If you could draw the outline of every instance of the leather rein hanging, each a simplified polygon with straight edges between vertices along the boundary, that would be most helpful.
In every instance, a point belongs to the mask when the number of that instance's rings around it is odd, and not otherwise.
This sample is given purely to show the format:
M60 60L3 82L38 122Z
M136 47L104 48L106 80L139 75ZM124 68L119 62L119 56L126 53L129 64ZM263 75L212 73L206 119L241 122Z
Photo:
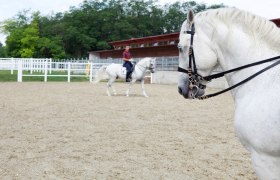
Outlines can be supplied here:
M195 59L193 48L193 39L195 32L194 22L191 27L191 31L184 31L185 34L190 34L191 36L189 52L189 65L188 70L178 67L178 71L184 73L188 74L190 83L190 88L191 90L193 86L196 86L202 89L206 89L206 85L205 85L200 82L204 81L208 81L208 82L214 79L222 77L226 74L236 71L237 71L254 66L280 59L280 56L277 56L260 61L252 63L225 71L215 74L203 77L197 73L197 69ZM196 98L200 100L202 100L210 98L219 95L237 87L245 83L266 71L279 64L280 64L280 60L279 60L270 65L263 69L257 72L245 79L236 84L218 92L210 94L197 97Z

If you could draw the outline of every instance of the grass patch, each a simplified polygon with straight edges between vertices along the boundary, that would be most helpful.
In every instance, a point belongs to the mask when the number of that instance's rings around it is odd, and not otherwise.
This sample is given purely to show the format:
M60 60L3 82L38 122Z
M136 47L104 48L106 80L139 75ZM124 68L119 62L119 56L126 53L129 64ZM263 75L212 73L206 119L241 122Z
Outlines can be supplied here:
M17 71L14 71L12 75L10 70L1 70L0 73L0 82L9 82L13 81L11 82L15 81L16 83L17 79Z
M17 82L17 71L14 71L12 75L10 70L1 70L0 73L0 82ZM42 82L44 81L44 76L23 76L22 79L23 82L37 81ZM63 82L67 82L68 77L52 76L48 76L47 79L47 81L54 81ZM73 82L80 82L89 81L89 78L87 77L71 77L70 81ZM67 75L67 72L57 71L53 71L51 75ZM44 75L44 73L38 72L33 72L33 75ZM30 74L30 72L28 71L23 71L23 74ZM72 72L71 75L74 75ZM49 72L48 75L50 75ZM83 75L82 73L81 75Z

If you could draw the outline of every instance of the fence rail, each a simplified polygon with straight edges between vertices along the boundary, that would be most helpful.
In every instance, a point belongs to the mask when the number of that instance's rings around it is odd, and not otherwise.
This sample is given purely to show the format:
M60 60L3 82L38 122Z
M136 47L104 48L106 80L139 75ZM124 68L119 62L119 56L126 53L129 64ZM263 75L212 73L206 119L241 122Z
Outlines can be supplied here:
M72 77L88 77L90 82L92 82L96 72L102 65L107 65L112 63L121 64L124 62L121 58L111 59L113 58L105 59L101 59L97 58L93 59L71 59L57 60L47 59L25 58L0 58L0 70L10 70L12 75L16 69L18 71L17 78L18 82L22 82L24 77L43 77L45 82L48 81L48 77L67 77L67 81L70 82ZM178 63L178 57L157 57L156 60L155 71L177 71ZM150 78L150 82L153 83L154 79L153 75L147 71L146 78ZM138 62L142 58L134 58L134 61ZM52 73L54 72L65 72L65 74Z
M92 82L95 72L100 66L105 65L103 64L98 64L88 63L81 63L61 62L49 62L45 61L44 64L41 63L44 69L39 69L44 72L42 73L44 74L24 74L23 72L29 69L23 66L23 62L19 60L18 67L18 82L22 82L22 77L29 76L33 77L37 76L44 77L44 81L47 82L48 77L67 77L67 82L71 82L71 77L88 77L90 82ZM53 72L61 71L66 72L68 73L64 75L62 74L51 74L50 68ZM71 74L71 72L73 73L75 74Z
M17 81L22 83L24 77L44 77L44 81L47 83L48 77L67 77L67 81L70 82L72 77L88 77L90 82L92 82L95 75L97 71L101 66L111 64L107 62L90 62L66 61L60 62L54 61L53 63L52 59L35 59L31 58L29 59L9 58L11 59L5 58L6 59L1 58L0 61L0 70L10 70L12 75L16 69L17 71ZM66 72L66 74L53 74L53 72ZM150 77L152 79L151 75L146 75L146 77ZM32 73L37 72L39 73Z
M44 77L45 83L49 77L67 77L67 81L70 82L71 77L88 77L91 83L97 69L99 69L104 63L101 64L89 62L68 61L58 62L52 62L52 59L35 59L31 58L27 59L21 58L0 58L0 70L10 70L12 75L16 69L17 71L17 81L22 82L23 77ZM65 74L53 74L53 72L68 72ZM39 73L33 73L37 71Z
M61 61L49 59L22 58L21 58L0 58L0 70L7 70L11 71L11 74L14 74L14 71L18 70L18 81L21 82L23 77L34 77L38 76L40 77L44 77L44 81L48 81L48 77L67 77L67 81L70 82L72 77L88 77L90 82L92 81L98 69L103 65L107 65L113 63L122 64L123 62L121 58L115 59L101 59L97 58L88 60L89 59L68 59ZM156 57L156 64L155 68L156 72L160 72L154 75L147 73L145 77L150 78L152 84L153 83L167 81L172 83L176 83L175 71L177 71L178 66L179 62L178 57ZM223 70L219 67L212 72L213 73L221 72ZM141 59L140 58L133 59L137 62ZM66 72L63 74L57 74L57 72ZM173 80L167 80L171 78ZM19 62L21 63L19 67Z

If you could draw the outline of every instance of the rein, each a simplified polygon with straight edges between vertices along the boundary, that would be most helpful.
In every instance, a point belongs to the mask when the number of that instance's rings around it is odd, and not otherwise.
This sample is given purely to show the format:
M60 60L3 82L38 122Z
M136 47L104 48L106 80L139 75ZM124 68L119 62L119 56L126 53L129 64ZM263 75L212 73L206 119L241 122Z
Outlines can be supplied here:
M243 66L226 71L219 73L203 77L205 79L203 80L210 81L213 79L219 78L224 76L226 74L236 71L240 70L254 66L269 62L276 60L280 58L280 56L275 56L277 57L274 57L260 61L253 63L248 64Z
M197 98L201 100L207 99L221 94L226 92L239 86L245 83L261 74L266 71L279 64L280 64L280 60L278 61L277 61L263 69L259 71L245 79L234 85L221 91L214 93L198 97ZM280 57L279 55L278 58ZM221 77L224 75L220 76ZM250 65L249 67L251 67ZM233 72L232 70L231 72ZM218 74L220 74L219 72Z
M206 86L202 84L201 85L201 81L210 81L214 79L222 77L226 74L237 71L247 68L276 60L280 58L280 56L278 56L252 63L242 66L225 71L215 74L203 77L197 73L197 71L193 49L193 37L195 33L194 23L193 25L192 23L191 31L184 31L184 33L189 34L191 34L190 46L189 51L189 66L188 70L178 67L178 71L181 72L188 74L190 82L190 88L191 90L193 86L201 87L199 88L204 89ZM231 90L245 83L261 74L266 71L279 64L280 64L280 60L279 60L252 75L236 84L230 87L212 94L196 97L197 99L202 100L210 98L221 94ZM192 65L193 62L193 67Z

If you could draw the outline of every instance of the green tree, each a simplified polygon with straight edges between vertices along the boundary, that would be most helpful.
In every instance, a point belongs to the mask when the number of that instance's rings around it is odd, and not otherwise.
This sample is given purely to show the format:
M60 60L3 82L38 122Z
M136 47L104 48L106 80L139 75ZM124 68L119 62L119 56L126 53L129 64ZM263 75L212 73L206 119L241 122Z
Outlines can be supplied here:
M63 13L58 13L50 17L40 17L39 20L39 39L36 48L36 52L35 57L42 57L58 59L62 58L66 58L66 52L64 47L63 38L63 37L65 33L65 24L62 20L64 15Z
M25 11L18 13L17 18L11 19L8 20L4 22L4 25L2 31L9 35L8 36L6 42L6 48L9 56L16 57L33 57L33 56L35 49L36 41L38 40L39 36L38 37L39 32L37 20L36 21L35 17L29 25L30 17L27 16L28 12L29 11ZM35 12L34 15L36 16Z
M20 48L19 53L20 51L20 56L24 58L33 57L35 53L35 48L39 39L39 30L38 23L36 19L34 19L31 23L30 25L29 25L23 30L21 39L20 40Z
M164 18L165 22L164 26L167 33L178 31L181 26L182 22L186 19L184 12L182 12L182 8L180 2L175 2L168 7Z
M200 13L198 12L204 11L208 9L214 9L224 7L226 7L222 4L208 6L204 3L197 3L194 1L188 1L181 3L178 1L172 4L168 5L169 4L165 5L165 14L163 20L164 18L165 25L164 23L165 32L167 32L167 33L179 31L182 23L186 18L186 15L189 9L195 10L193 11L196 13Z
M5 48L1 42L0 43L0 57L7 57Z
M108 42L113 41L161 34L175 32L179 31L181 24L185 20L188 9L192 8L196 13L211 8L216 8L223 7L224 4L207 6L204 2L200 4L193 1L188 1L181 3L179 1L171 4L167 4L163 6L159 6L157 0L85 0L79 7L71 7L68 12L54 14L47 16L41 16L39 12L31 13L27 10L20 12L15 18L6 20L2 25L2 31L6 33L7 37L5 49L8 56L19 57L42 57L53 58L82 57L87 56L88 51L106 49L110 49Z

